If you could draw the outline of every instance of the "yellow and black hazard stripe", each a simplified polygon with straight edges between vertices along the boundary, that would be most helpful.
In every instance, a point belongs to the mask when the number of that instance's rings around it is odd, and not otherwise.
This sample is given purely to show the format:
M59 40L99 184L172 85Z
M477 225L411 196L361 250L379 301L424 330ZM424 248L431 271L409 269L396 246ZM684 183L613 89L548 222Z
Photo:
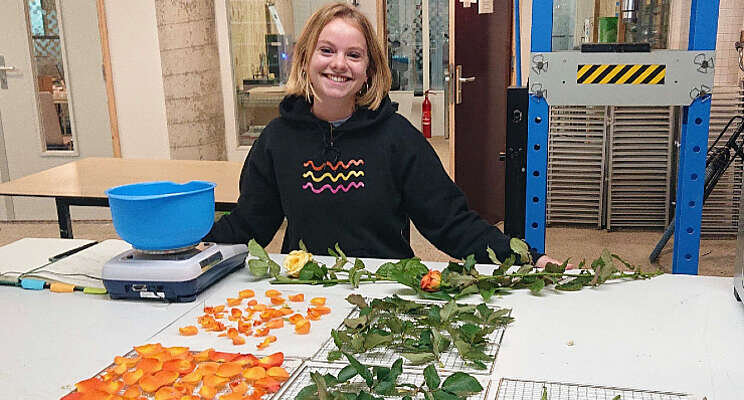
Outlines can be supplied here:
M650 64L579 64L577 67L577 84L614 84L653 85L664 84L665 79L666 65Z

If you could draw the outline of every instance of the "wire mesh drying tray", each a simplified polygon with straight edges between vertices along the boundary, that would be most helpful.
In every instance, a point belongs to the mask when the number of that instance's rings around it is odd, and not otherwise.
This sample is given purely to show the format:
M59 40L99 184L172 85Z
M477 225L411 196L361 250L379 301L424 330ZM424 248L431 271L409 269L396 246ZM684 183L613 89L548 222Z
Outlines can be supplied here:
M297 358L285 357L281 366L286 370L290 377L302 366L304 360ZM216 394L215 399L222 395L230 392L229 382ZM100 377L108 370L116 366L116 363L112 363L92 377ZM138 354L134 349L122 356L130 359L136 358ZM143 391L141 393L141 397L151 400L156 398L155 397L154 393L147 393ZM194 389L193 394L199 396L199 390L201 387L201 381ZM124 391L129 387L126 385L121 388L120 393ZM70 394L76 390L73 384L70 389L71 389ZM266 399L271 399L276 395L264 397ZM197 354L197 351L191 351L192 354ZM234 378L229 381L235 380L240 378ZM281 384L283 386L288 382L285 382ZM260 358L262 356L256 356Z
M336 377L344 366L337 363L318 362L308 361L294 374L290 378L282 387L272 400L294 400L303 388L314 383L310 376L310 372L317 372L321 374L330 373ZM398 382L404 382L422 386L424 382L423 370L419 369L408 369L404 368L403 372L398 379ZM491 384L489 377L482 375L475 376L484 390L477 394L468 397L468 400L483 400L487 399ZM366 387L362 378L358 375L350 380L353 384L357 384L360 389ZM424 396L420 394L414 400L423 400ZM442 381L450 374L440 374ZM386 397L385 398L394 399L397 397ZM354 391L356 394L359 390Z
M440 353L441 364L436 366L439 371L461 371L469 374L490 375L493 371L506 326L506 324L496 329L486 337L488 344L485 350L486 354L493 357L493 361L485 362L487 369L478 369L460 357L457 349L452 345L450 350ZM360 354L354 354L354 357L364 365L372 365L391 366L399 357L403 359L404 367L415 369L423 369L427 365L413 365L399 353L387 347L382 346ZM336 363L347 364L346 358L334 361L328 361L328 354L337 349L332 337L323 343L321 347L310 360L325 363ZM359 308L355 307L350 313L348 318L355 318L359 316ZM426 304L442 304L433 301L416 300L415 303ZM337 329L344 327L343 321ZM508 315L511 316L511 310Z
M543 400L543 393L546 392L548 400L672 400L700 400L700 397L688 394L624 388L607 387L592 385L526 380L510 378L502 378L499 382L495 400Z

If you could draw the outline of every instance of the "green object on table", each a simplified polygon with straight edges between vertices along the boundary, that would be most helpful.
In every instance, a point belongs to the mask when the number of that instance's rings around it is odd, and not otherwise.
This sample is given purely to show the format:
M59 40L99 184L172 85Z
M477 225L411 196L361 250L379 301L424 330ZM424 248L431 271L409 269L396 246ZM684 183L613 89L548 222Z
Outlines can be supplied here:
M617 33L618 17L600 17L599 20L599 43L610 43L617 42Z
M105 288L86 287L83 289L83 293L87 294L91 294L102 295L107 294L107 292Z

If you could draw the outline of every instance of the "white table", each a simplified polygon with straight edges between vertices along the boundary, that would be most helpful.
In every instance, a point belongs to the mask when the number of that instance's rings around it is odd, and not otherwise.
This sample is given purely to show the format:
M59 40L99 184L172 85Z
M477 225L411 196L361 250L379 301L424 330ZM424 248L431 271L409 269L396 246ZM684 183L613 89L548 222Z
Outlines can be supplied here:
M500 377L508 377L689 393L713 399L738 399L744 391L744 348L741 344L744 331L744 306L733 298L731 278L665 275L651 280L608 284L599 288L567 293L546 290L542 296L533 296L527 290L492 300L492 304L512 308L515 321L506 330L492 377L495 385ZM320 293L329 298L334 310L325 324L313 325L312 336L305 337L301 346L283 337L268 350L283 351L288 356L306 356L319 347L333 325L343 318L340 299L350 292L349 287L274 286L265 281L253 281L245 270L233 274L206 291L193 303L168 305L150 302L117 301L78 294L56 294L32 292L10 287L0 287L0 303L4 308L5 321L0 328L0 341L5 344L0 380L4 398L53 398L64 395L74 382L91 376L110 363L114 356L126 353L132 346L158 341L166 345L208 346L232 351L255 352L255 346L249 341L245 346L235 347L215 335L198 335L194 338L177 337L177 328L195 323L194 317L204 304L220 304L228 294L251 287L258 295L270 287L285 292L304 292L306 297ZM357 292L367 296L406 295L407 290L396 284L364 284ZM444 263L430 263L436 267L443 268ZM271 256L280 262L283 256Z

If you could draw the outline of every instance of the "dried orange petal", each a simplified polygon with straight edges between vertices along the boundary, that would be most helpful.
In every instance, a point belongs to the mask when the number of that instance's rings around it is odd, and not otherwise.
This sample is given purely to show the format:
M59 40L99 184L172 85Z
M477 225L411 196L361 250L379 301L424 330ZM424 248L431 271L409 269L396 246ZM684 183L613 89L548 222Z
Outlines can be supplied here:
M219 400L242 400L244 396L240 393L232 392L219 396Z
M193 356L195 361L200 362L209 360L209 354L215 350L211 348L205 350L198 353Z
M227 306L232 307L236 306L241 304L242 300L243 299L239 297L237 298L227 298L226 300Z
M129 368L128 368L127 364L121 364L117 365L113 368L110 370L116 375L121 375L126 372Z
M294 311L291 309L287 307L284 307L279 310L279 313L283 316L291 315Z
M163 370L167 370L174 371L182 375L187 374L193 371L195 367L195 364L188 360L180 359L176 359L166 362L163 366Z
M143 370L144 374L149 374L162 370L163 362L157 359L153 358L143 358L137 365L138 368Z
M260 349L264 349L268 347L272 342L269 338L266 338L264 341L258 344L257 343L257 348Z
M197 334L198 330L196 326L190 325L191 326L187 326L179 328L179 331L180 335L185 336L192 336Z
M254 297L255 296L255 292L253 290L249 289L244 289L239 292L239 297L243 299L246 298Z
M182 393L170 386L164 386L159 388L155 394L155 400L173 400L181 398Z
M246 342L245 338L238 336L234 337L233 336L232 341L233 345L242 345L246 343Z
M256 367L247 368L243 373L244 378L250 381L255 381L266 377L266 369L260 366L254 366Z
M203 383L199 391L200 396L205 399L212 399L215 397L217 390L213 387L211 387Z
M202 373L198 370L194 370L181 377L180 382L183 383L192 383L194 384L199 382L202 378Z
M249 301L245 304L248 306L254 306L258 304L257 300L255 299L253 299Z
M130 386L130 387L126 389L122 396L123 398L128 399L136 399L140 397L141 395L141 390L136 386Z
M278 329L283 327L284 325L284 320L282 319L275 319L268 321L265 325L266 328L271 329Z
M131 358L126 357L116 356L114 360L114 363L118 365L125 364L129 369L139 361L141 357L138 355L137 357Z
M304 316L298 313L296 314L295 314L290 317L289 316L289 321L291 324L295 324L301 320L305 320Z
M273 296L275 297L271 297L271 303L275 305L280 305L285 303L285 299L279 296Z
M284 368L280 367L272 367L267 370L267 375L275 379L280 381L284 381L288 379L289 378L289 374L288 373Z
M163 346L159 343L155 343L153 344L148 344L141 346L135 346L134 349L139 355L147 357L159 353L163 351Z
M196 370L203 376L206 376L215 374L220 364L217 362L206 362L199 364Z
M217 388L222 386L229 381L229 379L215 375L210 375L203 378L203 384L214 388Z
M179 373L175 371L165 370L161 370L163 371L156 372L153 376L161 386L170 385L179 377Z
M300 294L293 295L289 295L288 297L290 301L295 302L303 302L304 300L304 294L300 293Z
M325 305L326 301L326 298L324 297L314 297L316 298L312 298L310 301L311 304L317 306L321 306Z
M239 354L233 353L227 353L223 352L211 351L209 355L209 356L212 361L223 362L227 362L232 361L239 356Z
M234 360L236 362L241 364L242 366L247 367L252 367L257 366L259 361L258 358L251 354L244 354Z
M227 362L220 365L215 375L226 378L230 378L240 374L242 371L242 365L237 362Z
M273 289L270 289L266 291L265 294L266 297L270 297L281 296L281 292L278 291Z
M172 385L174 389L178 390L182 395L189 395L193 394L196 385L192 383L189 383L181 381L177 382Z
M295 325L295 332L298 334L305 334L309 333L311 325L309 321L305 319L303 319L298 321Z
M270 368L276 366L281 366L284 360L284 355L282 352L278 352L271 355L259 359L259 366L266 368Z
M321 315L325 315L330 313L331 311L332 310L328 307L324 306L318 306L313 309Z
M254 336L258 337L267 336L270 330L267 328L263 328L261 329L257 329L254 335Z
M246 323L242 321L238 321L238 326L237 330L241 333L248 335L252 334L252 326L250 323Z
M188 347L180 346L176 346L172 347L169 347L165 349L168 353L170 353L173 358L184 359L188 359L192 358L191 354Z
M127 372L122 375L122 378L124 382L127 386L135 385L144 374L144 372L141 368L137 368L136 370L131 372Z
M278 391L280 387L280 382L272 377L266 377L258 380L254 382L254 386L258 388L262 389L269 393L274 393Z
M267 305L261 304L255 304L257 305L253 305L251 308L252 311L257 311L259 312L267 310L269 308Z
M258 388L254 388L253 391L250 396L247 397L248 400L259 400L268 393L262 389Z
M312 320L318 320L321 318L321 314L314 309L313 308L309 308L308 310L307 308L307 319Z
M231 389L233 393L243 394L247 392L249 388L248 384L244 381L239 381L241 382L231 382L230 385Z
M236 308L232 308L231 311L231 316L235 318L238 318L242 316L242 312L240 309Z
M152 375L146 373L139 381L139 385L142 390L149 393L153 393L162 386L156 378Z

